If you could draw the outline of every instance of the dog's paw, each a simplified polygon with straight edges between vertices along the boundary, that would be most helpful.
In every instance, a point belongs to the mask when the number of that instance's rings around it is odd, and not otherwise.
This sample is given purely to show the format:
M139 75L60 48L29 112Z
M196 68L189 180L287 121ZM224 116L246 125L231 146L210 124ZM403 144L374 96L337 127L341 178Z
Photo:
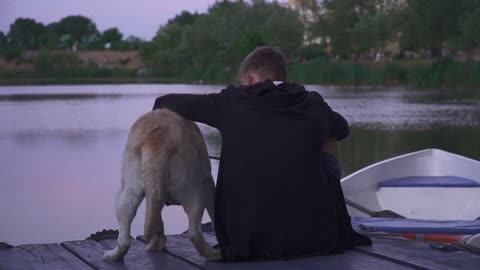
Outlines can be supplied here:
M106 251L103 256L103 259L107 261L117 261L122 259L123 257L117 249L113 249L113 250Z
M148 252L159 252L164 250L165 249L165 245L153 244L148 244L145 250Z
M166 241L166 237L164 236L160 236L154 235L150 241L149 242L146 248L146 251L151 252L157 252L161 251L165 249Z
M204 257L209 261L218 261L222 259L222 257L221 253L219 249L212 249L212 251L206 256Z

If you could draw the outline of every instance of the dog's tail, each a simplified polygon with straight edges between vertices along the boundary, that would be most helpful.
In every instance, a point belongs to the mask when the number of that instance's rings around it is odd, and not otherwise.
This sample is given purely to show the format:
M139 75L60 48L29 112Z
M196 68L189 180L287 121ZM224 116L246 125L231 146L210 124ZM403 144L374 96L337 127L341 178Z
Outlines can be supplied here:
M159 131L158 135L154 130L142 147L142 161L141 159L142 180L144 184L146 203L146 210L144 230L144 234L145 240L150 241L151 237L157 232L163 231L163 226L161 216L161 211L165 202L165 191L162 185L164 185L168 176L168 157L171 150L167 141L168 137L163 131Z

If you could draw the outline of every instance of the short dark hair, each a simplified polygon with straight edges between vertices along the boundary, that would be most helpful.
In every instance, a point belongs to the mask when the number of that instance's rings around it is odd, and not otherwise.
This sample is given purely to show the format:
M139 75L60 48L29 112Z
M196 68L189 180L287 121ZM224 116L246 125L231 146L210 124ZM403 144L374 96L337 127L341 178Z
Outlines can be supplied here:
M284 58L284 54L278 48L268 47L258 47L244 58L240 66L238 75L240 79L245 74L249 72L255 72L264 80L268 79L276 81L286 81L288 75L287 71L286 62Z

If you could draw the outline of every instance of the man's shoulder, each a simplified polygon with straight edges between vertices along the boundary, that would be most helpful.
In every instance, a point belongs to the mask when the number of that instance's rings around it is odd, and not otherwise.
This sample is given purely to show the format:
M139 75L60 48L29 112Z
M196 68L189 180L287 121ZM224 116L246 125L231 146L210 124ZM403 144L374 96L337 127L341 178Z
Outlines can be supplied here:
M306 90L307 94L309 98L310 99L315 102L322 102L323 104L324 100L324 99L322 95L316 91Z
M228 96L237 95L246 87L242 86L228 85L228 86L222 89L219 93L221 95Z

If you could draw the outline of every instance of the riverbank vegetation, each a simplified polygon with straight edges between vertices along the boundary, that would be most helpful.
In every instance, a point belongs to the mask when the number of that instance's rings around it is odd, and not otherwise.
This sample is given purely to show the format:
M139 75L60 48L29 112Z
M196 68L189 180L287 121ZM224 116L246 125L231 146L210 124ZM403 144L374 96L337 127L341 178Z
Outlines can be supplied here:
M377 64L371 64L346 62L334 63L324 59L320 59L306 63L300 64L295 64L290 67L290 76L293 80L303 82L310 84L327 84L340 85L344 84L359 85L412 85L418 87L436 87L440 86L449 87L471 87L480 86L480 63L475 63L467 64L449 58L440 63L395 61Z
M156 35L150 42L131 36L124 39L122 34L116 27L100 32L93 21L83 16L70 16L46 26L31 19L19 18L11 26L7 34L0 33L0 53L10 68L3 68L0 60L0 81L17 78L44 79L109 80L122 82L126 80L145 81L224 83L235 82L238 65L246 54L258 46L277 46L286 54L290 69L291 80L312 84L409 84L428 87L439 86L480 86L480 32L476 30L480 22L480 0L323 0L296 0L285 2L268 2L260 0L239 1L218 1L210 7L206 13L181 12L160 27ZM133 57L125 57L107 66L94 57L88 58L78 56L78 52L91 50L120 51L136 51L141 59L134 64L127 64ZM22 65L29 68L14 68Z

